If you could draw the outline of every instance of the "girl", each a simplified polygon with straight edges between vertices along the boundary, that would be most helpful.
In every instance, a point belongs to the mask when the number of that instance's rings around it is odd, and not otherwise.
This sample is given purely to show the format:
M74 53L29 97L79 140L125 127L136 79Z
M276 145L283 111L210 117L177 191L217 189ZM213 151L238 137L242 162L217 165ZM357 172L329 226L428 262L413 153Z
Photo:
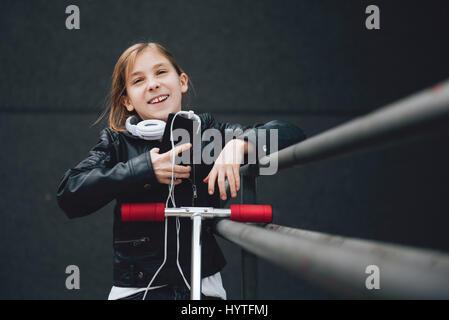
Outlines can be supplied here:
M228 182L231 196L235 198L240 187L239 166L248 152L254 151L257 144L257 130L278 129L278 145L280 149L306 138L300 129L284 121L272 121L266 124L252 127L235 124L216 122L210 114L201 114L197 120L201 123L201 130L218 129L225 136L225 130L241 129L244 133L225 144L213 165L172 165L172 157L191 148L189 143L182 144L167 152L160 152L161 136L150 139L140 136L133 129L132 123L151 119L166 122L170 113L179 113L183 99L189 90L189 77L176 62L172 54L158 43L138 43L125 50L115 65L110 95L111 103L95 123L101 120L109 111L109 126L101 131L99 141L90 151L90 155L73 168L67 171L60 181L57 192L58 205L71 218L80 217L93 213L115 199L113 238L114 255L113 286L108 299L189 299L191 223L186 219L166 219L165 224L157 222L122 222L120 208L122 203L151 202L168 202L169 187L172 182L176 191L176 206L219 207L219 198L226 200L225 178ZM226 263L222 253L212 233L211 222L204 221L202 231L202 298L226 299L226 293L223 287L220 272ZM198 166L194 177L192 169Z

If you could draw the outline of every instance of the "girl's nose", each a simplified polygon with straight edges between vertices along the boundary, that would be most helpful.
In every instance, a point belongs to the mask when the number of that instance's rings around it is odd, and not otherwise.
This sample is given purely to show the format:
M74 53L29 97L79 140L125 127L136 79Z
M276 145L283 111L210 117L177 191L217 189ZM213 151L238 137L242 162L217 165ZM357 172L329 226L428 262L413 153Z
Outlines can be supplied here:
M150 80L148 86L148 90L150 90L151 91L156 89L159 88L160 84L155 80Z

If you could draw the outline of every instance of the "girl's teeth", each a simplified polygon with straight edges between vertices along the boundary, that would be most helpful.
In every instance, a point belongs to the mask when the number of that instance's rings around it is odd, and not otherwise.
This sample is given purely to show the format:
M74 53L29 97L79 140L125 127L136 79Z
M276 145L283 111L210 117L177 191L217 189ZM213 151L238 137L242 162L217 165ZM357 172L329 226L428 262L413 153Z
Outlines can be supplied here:
M163 97L156 98L151 101L151 103L154 103L159 102L166 99L168 96L161 96Z

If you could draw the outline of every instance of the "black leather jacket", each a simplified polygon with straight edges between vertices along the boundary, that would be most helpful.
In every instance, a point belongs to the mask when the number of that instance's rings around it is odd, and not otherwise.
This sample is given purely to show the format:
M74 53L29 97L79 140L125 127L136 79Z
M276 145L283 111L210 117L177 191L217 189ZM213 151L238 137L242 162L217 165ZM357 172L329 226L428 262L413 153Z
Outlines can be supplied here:
M159 146L159 142L140 139L128 133L118 132L106 128L101 131L99 141L90 151L90 155L76 166L65 173L60 182L57 192L57 200L60 207L70 218L86 216L98 210L115 199L113 234L114 260L113 285L123 287L146 287L164 259L164 222L125 222L121 220L120 208L122 203L153 202L165 202L168 195L168 185L159 184L153 171L149 150ZM265 124L251 127L227 123L219 123L209 114L201 114L202 130L210 128L218 129L224 135L225 129L242 129L245 133L238 138L248 139L257 145L257 141L248 133L252 130L267 129L278 129L278 148L281 149L306 138L304 134L298 127L284 121L272 121ZM213 166L196 165L195 177L185 181L176 187L176 206L190 206L219 207L219 194L217 190L211 197L208 193L207 184L202 182ZM226 263L213 235L210 221L205 219L202 230L202 277L207 277L221 270ZM168 218L167 247L167 262L152 285L183 283L176 264L176 228L174 218ZM190 219L180 219L181 225L179 239L180 246L179 261L185 277L190 282L191 224ZM196 186L196 198L192 197L194 185ZM269 143L266 148L270 150Z

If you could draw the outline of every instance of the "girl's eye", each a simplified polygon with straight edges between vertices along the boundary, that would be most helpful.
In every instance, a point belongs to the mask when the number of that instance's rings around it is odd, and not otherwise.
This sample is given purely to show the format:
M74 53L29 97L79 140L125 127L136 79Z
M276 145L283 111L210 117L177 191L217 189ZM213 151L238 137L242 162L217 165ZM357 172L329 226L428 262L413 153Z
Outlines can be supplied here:
M157 73L157 75L164 73L166 73L166 71L164 70L159 70Z
M135 80L134 80L133 84L135 84L143 80L141 79L137 79Z

